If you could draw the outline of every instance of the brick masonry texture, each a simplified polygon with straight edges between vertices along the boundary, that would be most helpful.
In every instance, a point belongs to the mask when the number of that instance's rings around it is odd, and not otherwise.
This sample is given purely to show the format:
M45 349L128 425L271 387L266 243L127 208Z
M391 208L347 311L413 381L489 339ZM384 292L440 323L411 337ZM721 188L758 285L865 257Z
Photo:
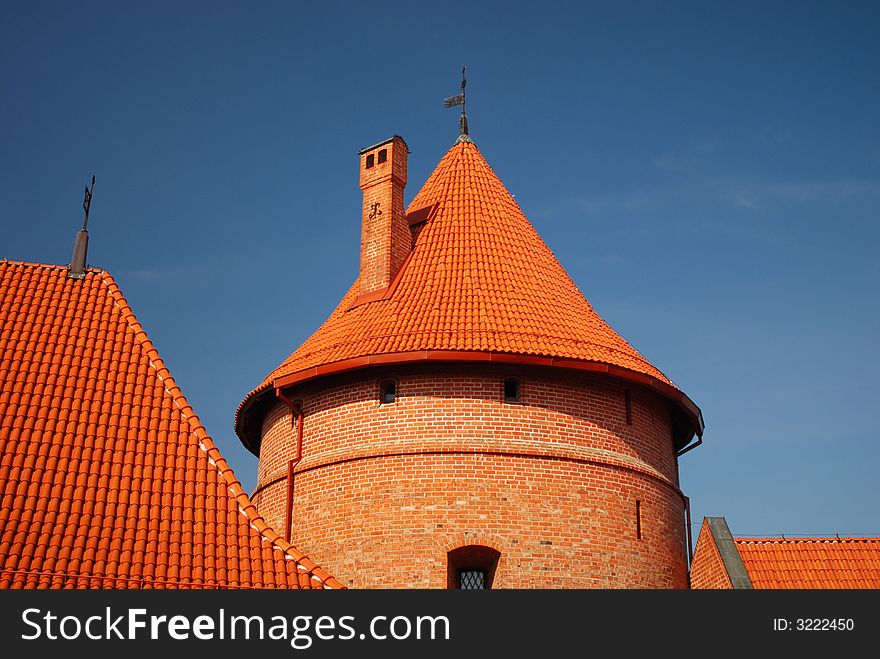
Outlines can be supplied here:
M691 568L691 587L695 589L732 589L732 585L715 542L709 529L708 523L704 520L698 539Z
M687 583L683 498L679 490L668 402L647 388L631 387L632 425L626 424L625 383L600 376L537 367L439 364L372 369L305 383L286 392L291 399L301 401L304 414L303 460L297 465L294 482L293 534L298 544L349 587L446 587L448 550L477 543L501 552L493 587L584 587L685 588ZM296 433L290 410L280 401L264 416L257 489L253 498L263 516L284 536L288 462L296 451ZM504 402L502 380L514 376L522 381L520 402ZM379 404L379 385L389 377L397 382L397 401ZM640 502L642 539L637 539L636 502Z
M360 184L363 191L360 285L360 294L370 293L388 287L411 251L412 235L405 219L404 190L407 179L407 161L408 149L401 138L396 137L389 141L361 154L360 161ZM387 160L379 164L377 155L383 151L387 154ZM373 166L367 169L366 162L369 157L373 158Z

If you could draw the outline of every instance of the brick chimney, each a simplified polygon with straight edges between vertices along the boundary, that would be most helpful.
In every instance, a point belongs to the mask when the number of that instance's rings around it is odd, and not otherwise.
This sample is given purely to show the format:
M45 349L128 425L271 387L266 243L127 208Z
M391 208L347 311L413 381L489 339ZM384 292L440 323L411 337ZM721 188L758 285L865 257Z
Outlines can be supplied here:
M411 250L412 236L405 217L404 190L407 180L407 169L408 147L401 137L395 136L387 140L360 151L360 186L363 193L360 274L360 294L366 294L386 288L391 284Z

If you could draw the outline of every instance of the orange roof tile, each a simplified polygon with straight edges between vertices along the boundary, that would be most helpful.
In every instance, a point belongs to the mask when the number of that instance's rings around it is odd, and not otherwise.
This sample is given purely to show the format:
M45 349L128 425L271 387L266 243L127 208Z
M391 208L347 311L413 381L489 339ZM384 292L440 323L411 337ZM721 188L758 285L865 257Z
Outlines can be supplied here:
M383 356L383 363L436 359L501 359L602 371L653 386L680 405L688 415L696 432L703 432L699 409L662 374L609 326L591 307L473 143L459 141L447 152L407 210L411 215L433 207L432 217L419 232L411 256L386 294L368 303L355 304L360 290L357 280L325 323L245 398L236 416L236 431L252 451L260 441L243 420L255 398L272 388L328 373L362 367Z
M737 538L734 541L754 587L760 589L880 589L880 538L812 538L808 537L788 538Z
M109 273L89 268L83 280L68 279L66 267L0 261L0 588L258 588L341 587L340 583L267 527L182 394Z

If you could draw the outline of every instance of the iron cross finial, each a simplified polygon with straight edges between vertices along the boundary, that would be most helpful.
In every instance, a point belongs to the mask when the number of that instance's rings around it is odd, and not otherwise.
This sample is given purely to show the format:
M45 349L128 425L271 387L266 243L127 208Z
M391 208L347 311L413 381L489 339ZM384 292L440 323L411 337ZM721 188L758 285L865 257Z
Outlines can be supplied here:
M93 174L91 182L91 190L88 185L85 188L83 206L85 213L83 225L83 230L87 229L87 224L89 216L89 212L95 183L95 177Z
M459 141L471 141L469 137L468 122L466 114L466 99L465 90L467 82L466 75L466 66L462 66L462 70L461 93L455 96L446 98L443 105L448 108L460 105L462 109L460 119L460 130Z

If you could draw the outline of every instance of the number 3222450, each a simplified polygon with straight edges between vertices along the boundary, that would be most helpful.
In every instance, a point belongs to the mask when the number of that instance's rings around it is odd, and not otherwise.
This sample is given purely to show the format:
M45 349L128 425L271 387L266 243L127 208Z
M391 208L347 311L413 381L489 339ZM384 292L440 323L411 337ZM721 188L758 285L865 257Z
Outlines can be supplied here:
M785 631L789 630L800 631L852 631L854 628L854 620L850 618L839 618L835 619L819 618L815 618L797 619L792 621L784 618L777 618L773 620L773 627L774 631Z

